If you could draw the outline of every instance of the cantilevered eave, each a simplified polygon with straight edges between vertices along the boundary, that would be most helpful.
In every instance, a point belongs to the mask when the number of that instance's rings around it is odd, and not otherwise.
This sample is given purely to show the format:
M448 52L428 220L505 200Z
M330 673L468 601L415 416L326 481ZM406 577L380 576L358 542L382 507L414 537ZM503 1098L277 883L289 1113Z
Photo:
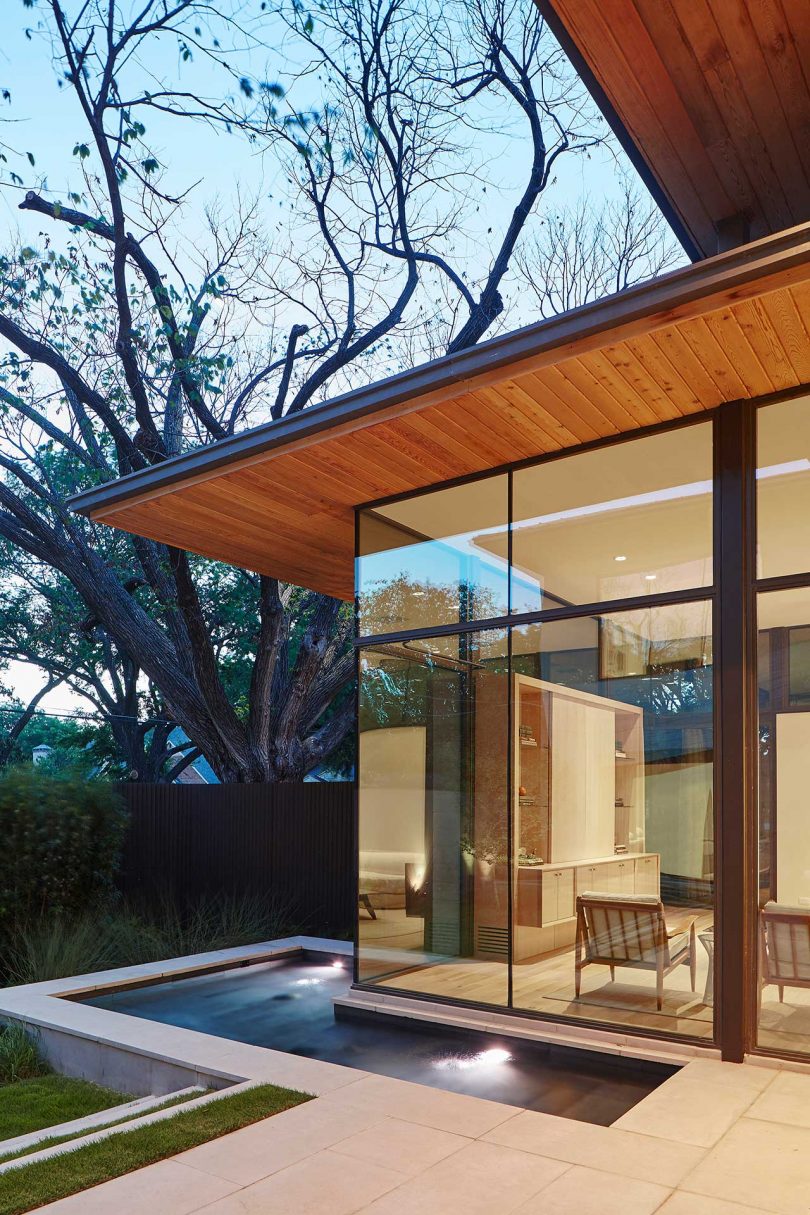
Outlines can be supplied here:
M443 400L460 391L484 386L503 377L506 368L516 375L544 365L717 309L719 299L730 303L808 278L810 263L810 224L805 224L674 272L632 289L488 341L346 394L296 414L258 427L73 496L68 503L74 511L115 524L115 513L137 502L160 496L178 485L204 481L226 470L248 465L280 449L291 450L318 442L326 434L348 433L375 421L399 416Z

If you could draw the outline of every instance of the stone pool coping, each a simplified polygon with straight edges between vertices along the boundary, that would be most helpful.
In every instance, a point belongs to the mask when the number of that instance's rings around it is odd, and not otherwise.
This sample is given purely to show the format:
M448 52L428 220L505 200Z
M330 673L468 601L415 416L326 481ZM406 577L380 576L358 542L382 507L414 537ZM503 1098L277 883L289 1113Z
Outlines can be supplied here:
M175 978L267 961L308 951L351 958L352 944L301 935L252 945L38 983L0 989L0 1017L19 1020L37 1032L45 1056L55 1070L138 1096L163 1096L194 1085L217 1089L248 1081L270 1082L320 1096L368 1074L357 1069L297 1056L269 1048L241 1043L76 1002L76 998L101 990Z

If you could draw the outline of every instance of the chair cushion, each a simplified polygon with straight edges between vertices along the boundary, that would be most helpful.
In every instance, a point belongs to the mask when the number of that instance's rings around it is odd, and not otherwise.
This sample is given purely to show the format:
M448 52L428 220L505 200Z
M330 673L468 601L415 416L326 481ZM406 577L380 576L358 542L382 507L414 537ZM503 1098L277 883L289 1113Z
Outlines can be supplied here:
M789 985L793 982L805 984L810 982L810 910L769 902L764 907L763 927L765 932L768 977L773 981ZM783 920L778 918L781 914L792 918ZM773 915L769 920L768 914Z
M764 906L763 910L770 913L791 915L804 918L810 923L810 908L777 903L773 901L769 901Z
M641 904L656 906L661 901L657 895L643 895L608 893L585 891L581 897L583 898L615 903L626 903L631 902Z

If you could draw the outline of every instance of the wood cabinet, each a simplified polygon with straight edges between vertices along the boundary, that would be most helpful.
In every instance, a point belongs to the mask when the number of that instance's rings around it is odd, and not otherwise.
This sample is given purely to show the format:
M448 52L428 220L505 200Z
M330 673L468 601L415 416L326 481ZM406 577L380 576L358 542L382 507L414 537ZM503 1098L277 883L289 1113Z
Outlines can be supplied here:
M587 891L629 896L660 893L659 856L645 852L643 711L638 707L516 673L509 678L512 700L512 875L513 957L520 962L574 943L577 895ZM488 692L483 688L476 719L476 834L506 838L506 825L501 817L506 718L499 700L494 724L486 710ZM499 880L476 880L475 907L476 951L490 951L494 931L506 949L507 866L498 866Z
M545 863L573 861L586 864L588 858L609 856L618 847L634 854L644 851L644 762L643 711L638 707L519 674L512 676L513 718L513 834L516 862L522 855Z
M516 877L517 894L514 933L514 957L517 962L537 956L570 943L574 941L576 896L588 892L621 895L660 895L660 857L655 852L598 858L579 864L518 866Z
M656 854L648 854L635 858L635 894L640 895L660 895L660 856Z
M541 875L541 912L543 925L567 919L574 915L574 871L570 868L557 869L553 868L546 868Z
M587 891L616 894L659 893L658 857L644 853L644 750L642 710L637 707L517 673L512 679L513 721L514 959L538 956L574 941L576 896Z

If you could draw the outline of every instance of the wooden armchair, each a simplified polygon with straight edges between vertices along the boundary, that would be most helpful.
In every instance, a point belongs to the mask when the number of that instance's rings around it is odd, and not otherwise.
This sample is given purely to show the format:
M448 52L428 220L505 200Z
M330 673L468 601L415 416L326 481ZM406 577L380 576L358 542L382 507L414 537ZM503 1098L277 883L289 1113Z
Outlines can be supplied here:
M616 966L656 971L657 1010L663 1007L664 978L679 965L689 965L692 992L696 985L696 932L694 916L686 916L677 923L667 922L662 901L656 896L628 896L587 892L576 899L575 993L579 998L581 985L581 973L585 966L592 964L609 966L612 981L615 977Z
M760 990L770 984L777 985L780 1003L784 998L785 986L810 988L810 910L768 902L760 911Z

